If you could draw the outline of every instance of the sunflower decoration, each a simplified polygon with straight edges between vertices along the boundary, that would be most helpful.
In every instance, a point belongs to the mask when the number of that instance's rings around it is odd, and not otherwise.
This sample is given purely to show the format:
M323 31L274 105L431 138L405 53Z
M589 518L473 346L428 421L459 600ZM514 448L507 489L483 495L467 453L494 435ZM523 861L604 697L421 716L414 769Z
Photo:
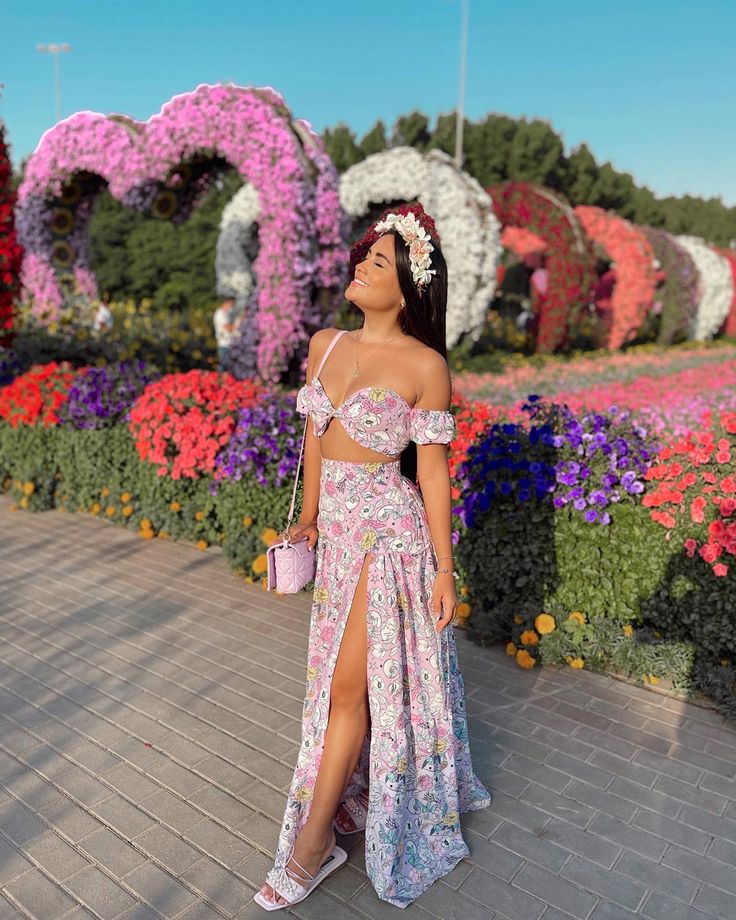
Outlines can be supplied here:
M178 205L178 197L173 191L167 190L162 190L157 194L152 203L151 211L153 216L158 219L165 220L170 219L176 212Z
M82 185L79 180L75 179L63 185L59 198L60 204L67 206L72 206L77 204L80 200L82 196Z
M75 259L75 250L66 240L58 240L53 244L52 251L52 260L58 267L68 267L72 265Z
M51 219L51 228L54 234L58 236L65 236L69 234L73 228L75 223L73 211L66 207L58 207L53 209Z

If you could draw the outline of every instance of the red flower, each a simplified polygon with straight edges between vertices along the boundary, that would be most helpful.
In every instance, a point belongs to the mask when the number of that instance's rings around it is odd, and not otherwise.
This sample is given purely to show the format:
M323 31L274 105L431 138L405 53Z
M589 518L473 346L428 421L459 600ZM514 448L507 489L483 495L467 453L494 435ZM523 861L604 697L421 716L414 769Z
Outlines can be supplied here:
M728 566L722 563L719 563L713 566L713 571L716 576L721 577L725 577L728 572Z

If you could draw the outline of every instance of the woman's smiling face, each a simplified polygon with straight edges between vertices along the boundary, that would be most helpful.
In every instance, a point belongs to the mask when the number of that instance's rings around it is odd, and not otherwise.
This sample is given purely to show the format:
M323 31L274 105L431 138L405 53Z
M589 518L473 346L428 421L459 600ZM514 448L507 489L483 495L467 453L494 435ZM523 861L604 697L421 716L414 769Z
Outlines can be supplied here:
M397 307L403 299L398 279L395 252L395 236L391 233L385 233L371 247L363 261L356 264L354 277L345 293L346 299L360 307L378 310Z

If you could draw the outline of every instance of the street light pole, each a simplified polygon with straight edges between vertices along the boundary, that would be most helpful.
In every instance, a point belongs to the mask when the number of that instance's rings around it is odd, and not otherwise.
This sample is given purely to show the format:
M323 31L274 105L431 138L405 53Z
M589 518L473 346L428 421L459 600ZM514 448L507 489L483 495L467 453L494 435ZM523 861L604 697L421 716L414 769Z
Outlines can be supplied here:
M55 100L56 118L57 122L61 120L62 103L61 94L60 65L60 53L71 51L71 45L66 43L52 43L48 44L37 44L36 50L40 52L46 52L53 55L54 65Z
M468 29L469 11L469 0L461 0L461 36L458 99L456 118L455 157L455 163L458 168L462 168L463 154L464 108L466 77Z

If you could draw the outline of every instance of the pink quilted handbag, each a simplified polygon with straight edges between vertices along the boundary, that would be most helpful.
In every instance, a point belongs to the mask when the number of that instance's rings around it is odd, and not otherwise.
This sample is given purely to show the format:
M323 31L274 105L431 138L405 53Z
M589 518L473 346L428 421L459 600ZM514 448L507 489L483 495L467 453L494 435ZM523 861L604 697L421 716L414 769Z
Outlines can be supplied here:
M267 590L276 590L282 593L296 593L315 577L316 569L316 551L308 549L308 538L304 537L292 543L286 535L283 540L268 547L266 554L267 560ZM302 439L287 524L283 533L288 534L293 517L297 486L307 426L307 416Z

